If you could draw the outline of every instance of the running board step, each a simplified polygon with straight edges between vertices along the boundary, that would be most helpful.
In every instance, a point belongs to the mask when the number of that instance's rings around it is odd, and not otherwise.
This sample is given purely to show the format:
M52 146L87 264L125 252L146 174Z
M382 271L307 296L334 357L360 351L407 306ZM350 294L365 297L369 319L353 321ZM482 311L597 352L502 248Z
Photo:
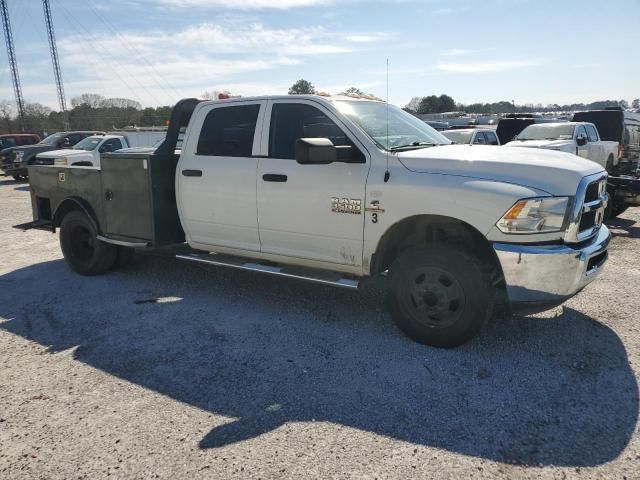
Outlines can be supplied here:
M344 288L357 289L360 282L356 279L342 277L340 274L319 270L289 266L268 264L261 263L257 260L253 261L249 261L245 258L236 257L212 253L208 254L193 253L191 254L179 254L175 257L184 260L218 266L228 267L241 270L257 272L321 284Z

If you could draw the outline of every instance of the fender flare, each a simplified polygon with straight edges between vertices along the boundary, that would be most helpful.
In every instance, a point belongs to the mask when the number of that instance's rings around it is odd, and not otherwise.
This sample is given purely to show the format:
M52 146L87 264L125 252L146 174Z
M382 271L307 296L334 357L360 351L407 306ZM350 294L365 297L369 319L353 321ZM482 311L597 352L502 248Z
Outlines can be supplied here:
M58 204L52 218L52 228L55 233L56 227L60 227L63 219L66 214L73 210L80 210L85 214L98 233L101 233L97 219L94 210L89 203L79 197L72 196L66 198Z

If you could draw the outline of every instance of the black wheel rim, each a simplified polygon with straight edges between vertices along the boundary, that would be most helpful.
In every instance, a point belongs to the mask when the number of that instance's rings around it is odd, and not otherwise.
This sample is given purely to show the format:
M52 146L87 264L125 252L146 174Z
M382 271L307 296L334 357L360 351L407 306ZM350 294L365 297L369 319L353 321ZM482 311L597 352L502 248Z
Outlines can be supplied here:
M463 288L457 278L448 271L435 267L418 267L413 270L407 278L401 295L403 308L409 316L422 325L432 328L446 328L456 323L463 314L466 303L466 299Z
M95 249L95 244L96 240L88 229L82 226L76 226L70 233L71 240L70 244L71 248L71 252L73 256L81 260L90 260L93 256Z

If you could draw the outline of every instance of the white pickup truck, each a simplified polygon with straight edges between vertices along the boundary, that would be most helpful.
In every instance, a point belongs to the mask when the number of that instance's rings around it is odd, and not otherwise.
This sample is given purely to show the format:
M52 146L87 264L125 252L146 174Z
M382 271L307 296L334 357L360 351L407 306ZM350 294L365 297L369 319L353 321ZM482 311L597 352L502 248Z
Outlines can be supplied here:
M32 166L29 170L34 220L17 228L60 229L60 241L65 260L73 271L85 275L101 274L127 262L134 250L179 245L177 258L354 289L369 277L388 276L391 314L398 326L415 341L444 348L459 345L474 336L498 304L506 303L515 312L533 313L558 305L594 280L606 260L610 233L601 221L607 201L605 170L597 164L563 152L486 146L456 145L412 115L382 102L346 97L280 96L217 101L181 100L173 110L166 141L152 154L104 154L101 170L54 166ZM187 127L180 156L174 153L178 136Z
M82 140L70 149L57 150L44 152L37 155L29 164L34 165L76 166L93 167L100 167L101 154L113 152L122 149L150 147L159 141L164 139L166 132L159 131L157 132L144 132L141 134L134 132L127 135L117 134L95 135L87 137Z
M562 122L560 123L545 123L530 125L517 135L516 139L506 144L506 146L519 147L537 148L561 151L574 154L596 162L611 173L619 161L618 152L618 143L610 141L601 141L598 131L592 123L582 122Z

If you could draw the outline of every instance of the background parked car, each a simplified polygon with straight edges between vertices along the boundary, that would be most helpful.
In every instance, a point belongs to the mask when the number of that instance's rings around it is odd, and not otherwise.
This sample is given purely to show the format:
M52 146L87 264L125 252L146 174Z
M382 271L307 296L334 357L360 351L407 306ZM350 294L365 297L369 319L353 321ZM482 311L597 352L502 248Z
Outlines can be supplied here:
M582 122L562 122L531 125L518 134L515 140L508 142L506 146L516 147L539 148L566 152L574 154L595 162L599 164L610 172L614 169L618 161L618 142L601 140L596 128L592 123Z
M495 131L491 129L473 128L467 129L455 129L442 131L441 133L451 140L453 143L460 144L487 145L500 145L500 142Z
M4 158L0 159L0 168L4 173L5 176L11 176L17 180L25 180L28 176L27 163L39 153L59 149L70 148L83 139L92 135L104 135L104 132L90 131L74 131L70 132L61 132L50 135L37 144L30 145L11 148Z
M620 107L610 107L603 110L594 110L574 113L573 121L590 122L596 126L602 140L618 142L619 146L618 157L619 161L614 171L610 172L616 174L635 173L638 168L638 164L640 160L640 113L636 113L622 110Z

